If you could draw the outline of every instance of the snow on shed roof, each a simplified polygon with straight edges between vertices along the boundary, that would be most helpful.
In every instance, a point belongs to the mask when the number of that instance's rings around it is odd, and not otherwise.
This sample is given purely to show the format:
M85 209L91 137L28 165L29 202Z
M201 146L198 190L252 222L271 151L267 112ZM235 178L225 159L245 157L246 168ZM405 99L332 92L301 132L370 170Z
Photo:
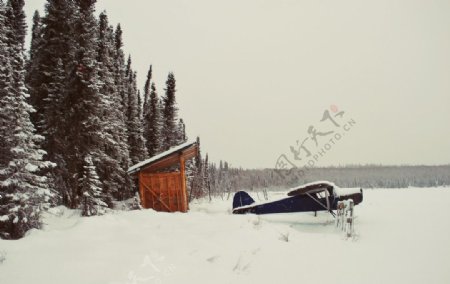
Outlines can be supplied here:
M129 174L139 171L141 168L146 166L157 161L166 157L172 154L183 150L190 147L197 143L194 141L189 141L191 142L186 142L177 146L173 147L168 150L136 164L129 168L128 171Z

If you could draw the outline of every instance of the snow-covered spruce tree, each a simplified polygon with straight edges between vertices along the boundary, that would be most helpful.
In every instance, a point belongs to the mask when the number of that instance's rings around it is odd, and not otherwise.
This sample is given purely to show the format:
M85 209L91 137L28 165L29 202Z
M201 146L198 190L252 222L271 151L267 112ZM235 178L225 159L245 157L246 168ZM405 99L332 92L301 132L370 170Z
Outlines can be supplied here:
M209 199L211 202L211 186L210 171L209 166L208 155L207 153L203 162L203 171L202 175L203 183L205 189L208 194Z
M201 138L197 137L197 144L199 148L198 152L198 156L193 159L193 161L188 164L186 169L188 178L189 194L189 200L202 197L205 195L205 188L203 176L203 161L201 156L200 143L200 139Z
M115 84L121 97L122 105L121 109L125 116L128 108L128 99L126 90L128 81L126 74L126 70L125 57L122 47L123 47L123 43L122 34L123 34L120 23L118 24L114 32L114 43L116 52L115 53L114 65L115 67L115 77L114 75Z
M183 119L180 118L177 125L177 129L176 133L177 139L176 137L177 144L181 144L187 142L186 128L184 123Z
M142 130L143 131L142 121L143 115L142 102L143 104L140 90L137 90L137 98L138 104L137 102L138 108L138 114L139 120L141 124ZM137 72L135 72L135 79L137 83ZM145 142L144 145L145 147Z
M40 21L40 23L35 22L33 26L32 42L29 67L27 75L27 85L30 89L31 101L37 112L32 118L36 125L38 132L47 137L45 146L49 153L50 158L55 150L52 144L54 139L59 138L47 134L49 127L57 128L62 126L50 125L45 120L50 117L43 109L51 103L45 100L48 96L48 86L53 83L58 84L61 88L58 92L58 96L64 97L66 87L64 83L67 78L64 78L63 82L55 82L56 79L62 79L54 74L60 72L58 63L61 59L63 67L67 68L74 59L76 44L74 40L73 29L74 22L75 8L73 1L67 0L48 0L46 7L46 14ZM51 108L61 108L62 106L54 104ZM59 121L65 121L60 118Z
M102 184L99 179L99 176L97 175L96 168L93 163L92 158L88 153L84 160L83 170L82 175L78 182L80 186L82 196L81 205L82 215L85 216L101 215L104 214L107 207L107 204L103 201L104 197L102 193Z
M130 77L130 76L133 72L132 67L132 62L131 55L128 55L127 61L125 69L125 76L128 81Z
M23 76L22 71L24 67L24 44L26 32L27 25L26 24L26 18L23 10L24 2L23 0L8 0L5 9L5 30L7 31L6 35L8 43L10 62L11 66L15 72L11 73L15 82L17 82L21 80Z
M48 206L54 196L48 179L39 172L53 166L53 164L43 160L44 151L39 148L39 144L44 137L35 134L35 129L30 119L30 113L35 110L27 103L28 95L24 80L24 52L23 41L26 27L24 23L23 13L15 9L22 9L23 5L10 0L6 7L0 2L0 59L6 65L2 65L0 78L2 87L0 98L0 133L2 142L2 151L9 150L6 156L8 161L3 161L0 170L0 238L15 239L22 237L29 229L41 227L40 217L41 211Z
M128 81L126 91L127 99L128 97L126 115L128 135L128 141L130 152L130 159L133 165L145 159L146 155L145 142L143 135L143 131L142 120L140 116L141 110L140 111L141 106L139 104L137 85L136 78L136 73L132 70L131 63L131 58L129 58L126 70L126 74Z
M23 7L24 9L25 1L23 0L8 0L7 5L12 9L8 10L13 14L9 17L10 19L11 30L15 33L14 36L17 42L23 45L24 45L26 33L27 26L26 21L26 17Z
M120 24L118 24L114 32L114 44L115 48L114 69L114 82L121 101L121 105L120 109L123 115L125 121L125 125L127 125L128 95L127 97L128 83L128 79L126 75L126 71L127 67L125 63L125 58L123 50L122 30ZM135 190L134 184L136 184L137 180L133 181L129 175L125 176L127 187L125 191L125 189L120 192L120 199L128 198ZM130 146L128 143L128 128L126 127L122 130L124 130L125 135L123 139L123 143L127 146L127 150L128 154L124 163L124 169L127 170L132 163L130 156Z
M26 81L31 97L30 101L36 111L32 118L38 133L46 138L42 146L47 152L46 158L58 165L52 170L56 186L62 198L63 204L70 206L72 196L69 181L73 173L69 173L67 166L66 154L72 150L68 148L67 134L71 131L67 118L67 111L71 106L67 104L67 84L70 74L70 67L73 62L77 45L75 41L73 27L75 22L76 8L73 0L48 0L45 8L45 15L38 22L38 16L34 17L30 55L30 59L27 69Z
M146 140L146 145L149 157L152 157L160 152L161 144L161 129L162 125L161 118L161 111L159 105L159 100L154 82L151 82L151 76L152 68L151 65L149 71L147 79L144 90L145 95L144 104L143 120L144 130L144 137Z
M129 166L129 148L127 142L127 135L125 117L122 111L122 98L119 91L120 86L116 85L115 76L117 72L116 68L115 59L117 58L114 37L114 30L108 23L108 19L106 13L100 13L99 34L97 58L98 66L98 79L100 83L100 87L99 91L102 95L103 101L103 106L101 115L104 119L102 121L104 155L100 155L97 171L104 186L104 190L107 197L113 197L116 199L121 199L129 196L125 193L129 191L130 185L126 171ZM107 201L111 204L111 199Z
M47 93L45 98L42 99L42 105L41 103L42 110L46 117L40 121L41 129L45 131L41 134L49 140L45 145L51 153L47 156L50 158L61 163L61 169L64 162L65 136L65 125L64 121L65 117L64 98L61 94L64 90L66 86L65 79L66 81L66 74L63 62L61 58L56 61L56 65L53 67L52 76L52 80L45 85Z
M217 179L218 181L217 172L217 167L215 163L209 163L208 168L209 186L210 191L212 196L217 196L218 192L218 186Z
M227 162L221 160L219 164L219 168L217 174L217 189L219 193L223 196L225 193L229 193L231 189L231 183L232 185L230 170Z
M150 65L147 75L146 81L144 87L144 93L143 112L143 116L145 116L148 111L148 107L150 96L150 88L152 81L152 65ZM145 121L144 124L145 126Z
M39 49L40 44L42 35L42 20L38 11L36 10L33 16L33 23L31 33L31 39L29 55L29 63L33 61L35 51Z
M6 18L6 7L4 3L0 0L0 102L2 102L3 98L7 96L10 87L11 81L11 73L12 71L10 63L9 53L9 49L8 45L9 43L7 35L9 34ZM0 139L0 169L4 168L9 162L11 154L9 145L5 139ZM1 120L0 121L0 137L4 137L8 134L9 130L7 122L7 117L3 118L2 113L0 113ZM6 106L0 105L0 108L2 109Z
M162 100L164 105L163 112L163 122L162 135L163 139L162 150L164 151L169 149L174 146L178 145L180 141L178 141L179 136L177 132L178 129L177 124L178 109L176 105L176 82L174 74L170 72L167 79L166 83L165 94Z
M152 65L150 65L147 75L146 81L144 87L144 94L142 110L142 117L143 135L146 143L145 144L147 151L147 155L148 153L148 144L149 140L147 136L148 136L149 132L148 134L149 123L147 118L149 113L150 94L150 90L152 77Z
M98 39L97 26L97 22L94 16L94 0L77 0L78 10L74 29L77 46L77 52L74 59L70 64L71 72L70 79L68 83L66 100L65 104L67 108L67 125L71 126L67 134L68 151L65 156L70 176L69 183L71 191L71 198L70 207L77 209L80 205L82 194L82 187L79 182L83 169L83 159L89 154L92 158L93 164L98 168L100 163L105 156L105 148L104 111L108 104L108 101L100 91L101 83L99 79L99 65L97 61Z

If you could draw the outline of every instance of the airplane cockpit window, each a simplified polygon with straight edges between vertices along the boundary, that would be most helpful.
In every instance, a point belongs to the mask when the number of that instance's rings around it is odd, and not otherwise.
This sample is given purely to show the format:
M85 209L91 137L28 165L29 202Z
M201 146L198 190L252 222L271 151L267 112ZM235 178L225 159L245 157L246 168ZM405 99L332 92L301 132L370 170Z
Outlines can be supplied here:
M323 191L319 192L317 194L318 199L319 198L325 198L326 196L325 192Z

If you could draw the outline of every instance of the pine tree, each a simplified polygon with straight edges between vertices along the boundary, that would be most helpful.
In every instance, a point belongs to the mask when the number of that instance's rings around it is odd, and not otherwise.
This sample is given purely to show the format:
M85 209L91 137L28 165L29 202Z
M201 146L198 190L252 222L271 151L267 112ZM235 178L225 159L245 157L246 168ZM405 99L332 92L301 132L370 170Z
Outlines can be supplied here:
M99 158L100 158L97 168L98 173L104 185L104 190L108 203L112 203L113 196L116 199L121 199L129 187L129 183L126 171L129 165L129 150L127 142L127 136L125 118L121 110L122 104L122 100L118 87L115 83L116 66L114 61L116 57L116 52L113 29L108 23L108 19L106 13L100 13L99 34L97 57L98 67L98 79L100 83L100 87L99 91L103 101L102 105L101 116L104 118L101 125L104 136L102 140L104 152Z
M10 62L13 69L12 75L15 81L18 82L23 78L22 70L24 67L25 58L24 55L24 44L26 32L26 18L23 10L24 2L23 0L8 0L6 7L5 20L6 20L5 24L8 26L7 31L7 35L9 50Z
M181 144L187 142L187 138L185 126L183 119L180 118L178 122L176 133L176 137L177 144Z
M4 88L0 96L0 132L2 144L2 151L7 151L6 160L2 159L2 164L0 170L0 237L5 238L20 239L30 228L37 228L41 227L40 214L49 204L54 196L48 178L42 175L42 171L53 166L53 164L43 160L44 151L39 146L44 137L35 134L35 129L30 120L30 115L34 110L27 102L28 95L24 77L25 72L23 39L26 32L24 21L23 6L20 1L10 1L6 7L0 2L0 58L3 62L1 70L0 83Z
M76 44L74 40L73 32L75 8L71 0L48 0L45 17L41 19L40 23L34 21L32 39L32 47L27 77L27 85L29 86L32 104L37 110L36 115L33 116L33 121L37 126L38 132L46 137L49 144L51 144L53 139L59 139L59 137L47 137L46 132L50 126L44 121L49 117L43 110L44 106L48 104L45 100L48 95L48 85L55 83L55 73L59 72L58 67L58 62L60 59L65 69L73 60L76 48ZM44 145L49 152L50 157L52 159L53 147ZM60 97L64 97L65 93L64 88L58 91ZM57 82L60 86L65 87L64 82ZM55 105L52 107L61 108L61 106Z
M76 41L78 50L73 62L70 63L71 69L70 81L68 83L66 100L65 104L67 108L67 123L71 127L70 131L67 135L70 152L65 155L67 162L67 168L72 175L69 181L71 191L72 189L70 206L76 208L80 206L80 199L82 192L79 182L79 178L83 169L83 158L88 154L92 156L92 161L97 168L105 156L104 147L105 136L104 129L104 111L107 106L107 100L104 95L100 92L99 65L96 59L98 50L97 39L97 24L94 14L94 0L78 0L77 2L79 9L74 28Z
M129 55L127 61L126 67L125 69L125 73L126 79L127 77L130 81L131 80L133 71L132 68L132 62L131 55Z
M199 149L198 154L194 159L194 161L189 164L187 169L189 185L190 185L189 192L190 190L189 201L195 198L199 198L205 195L204 172L204 167L203 161L201 156L200 143L200 139L198 136L196 142Z
M203 184L205 188L205 189L208 193L208 196L210 201L212 200L211 193L211 186L210 171L208 158L208 154L207 153L203 162L203 175L202 173L203 180Z
M144 95L143 112L144 117L148 112L150 110L148 110L150 98L150 90L152 81L152 65L150 65L147 75L147 78L144 87ZM145 126L145 123L144 124Z
M145 141L146 139L146 144L147 152L149 152L149 134L149 121L148 117L150 113L149 110L150 98L152 74L152 65L150 65L150 67L148 71L146 81L144 87L144 98L142 112L142 116L143 134Z
M65 148L65 138L64 140L65 132L65 124L63 123L65 115L64 108L64 98L61 94L61 91L65 89L66 71L65 73L63 61L59 57L53 70L53 76L52 80L46 84L47 91L47 95L43 100L41 105L43 114L45 115L45 119L41 120L41 130L45 129L45 132L41 133L49 140L45 144L52 153L48 156L55 160L62 163L64 161L63 152Z
M209 178L209 187L211 194L212 195L216 195L218 192L218 172L217 167L215 163L210 163L209 166L209 174L208 172Z
M30 54L30 58L29 62L32 62L34 58L35 51L38 50L41 42L42 32L42 21L39 12L36 10L33 17L33 22L31 34L31 42L29 54Z
M147 152L145 148L145 141L143 135L143 129L142 120L140 116L141 112L138 98L139 96L137 88L136 73L132 70L131 63L131 57L129 57L126 69L126 73L128 80L126 87L127 103L127 108L126 115L128 135L128 142L130 149L130 159L133 165L145 159Z
M45 17L41 18L35 13L33 24L30 58L27 69L26 83L30 93L30 101L36 111L31 118L37 129L37 133L45 137L42 146L47 153L46 158L56 163L57 167L53 169L53 175L56 187L62 197L63 204L70 205L71 201L71 190L69 181L74 173L68 172L66 154L72 150L68 146L68 135L71 131L67 116L71 106L67 104L67 83L70 76L69 69L74 58L77 45L75 41L73 28L75 23L76 8L72 0L47 0Z
M142 121L140 117L141 110L139 104L136 76L135 72L132 69L132 63L131 56L129 56L126 65L124 62L124 54L122 48L122 30L120 24L116 28L115 34L116 60L116 72L115 81L122 99L122 110L125 118L126 126L127 141L129 148L129 161L130 165L135 164L143 160L146 156L145 141L143 135L143 130Z
M144 90L145 95L144 104L144 115L143 120L144 130L144 137L146 140L146 147L148 152L148 156L151 157L159 153L161 148L161 129L162 125L161 118L161 110L159 104L159 99L156 90L155 84L151 80L152 68L151 65L149 71L147 79Z
M163 103L164 107L163 112L163 126L162 133L163 139L162 150L167 150L174 146L178 145L179 141L178 140L179 135L177 135L178 129L177 125L177 121L178 109L176 105L176 99L175 95L176 91L176 81L173 73L169 73L166 83L165 95L163 98Z
M126 90L127 82L128 80L126 75L125 58L124 53L122 49L123 45L122 34L123 34L120 23L118 24L114 33L115 56L114 63L114 71L115 69L114 81L120 95L121 99L121 110L125 115L128 108L128 100Z
M23 9L25 4L25 0L8 0L8 2L7 6L11 7L10 11L12 14L10 18L11 20L11 30L13 31L16 43L20 44L20 45L24 46L25 39L27 26L26 23L26 17Z
M8 39L9 29L7 24L6 15L6 7L2 1L0 0L0 103L8 95L11 82L11 74L12 72L9 55L9 43ZM8 144L5 139L0 139L0 169L5 167L9 162L11 156ZM2 120L0 120L0 137L6 137L9 130L7 123L7 117L3 117L2 113L0 113L0 117L2 117ZM0 105L0 108L4 109L5 105Z
M84 160L83 171L82 176L78 181L80 185L82 196L81 207L83 216L87 216L100 215L104 214L106 209L107 205L103 200L105 199L102 195L102 184L99 179L99 176L97 175L96 168L93 163L92 158L88 153Z

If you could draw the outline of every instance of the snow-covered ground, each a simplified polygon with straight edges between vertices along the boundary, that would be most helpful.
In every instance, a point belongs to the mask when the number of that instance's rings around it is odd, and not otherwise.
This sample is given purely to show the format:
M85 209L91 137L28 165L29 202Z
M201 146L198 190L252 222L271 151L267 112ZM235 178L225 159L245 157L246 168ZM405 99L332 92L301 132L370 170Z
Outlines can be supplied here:
M0 240L0 284L31 283L59 284L146 283L409 283L450 283L450 188L430 188L426 189L387 189L365 190L363 203L357 206L355 228L359 236L354 240L346 240L341 232L335 229L332 217L324 213L315 218L310 213L263 216L230 214L231 200L198 203L191 205L190 213L160 213L149 210L126 212L116 212L100 217L80 218L78 212L59 208L46 216L46 227L40 231L34 230L26 238L16 241ZM282 193L273 192L270 197L274 199L283 197Z

